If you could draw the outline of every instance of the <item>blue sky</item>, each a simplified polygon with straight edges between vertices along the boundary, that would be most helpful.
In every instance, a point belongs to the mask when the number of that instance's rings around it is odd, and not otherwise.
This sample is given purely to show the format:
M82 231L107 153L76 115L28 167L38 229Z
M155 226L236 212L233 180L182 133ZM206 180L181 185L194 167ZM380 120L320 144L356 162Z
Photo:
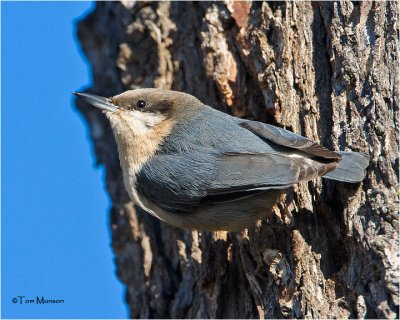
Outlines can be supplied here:
M71 91L90 85L90 69L81 53L75 37L75 21L93 8L93 4L89 2L2 2L1 80L2 88L1 105L2 163L1 278L2 282L1 297L2 318L126 318L128 314L124 301L124 288L116 277L108 225L108 200L104 188L103 169L94 167L95 162L84 121L74 109ZM64 304L51 305L21 304L11 302L17 295L32 299L37 296L54 299L64 299Z

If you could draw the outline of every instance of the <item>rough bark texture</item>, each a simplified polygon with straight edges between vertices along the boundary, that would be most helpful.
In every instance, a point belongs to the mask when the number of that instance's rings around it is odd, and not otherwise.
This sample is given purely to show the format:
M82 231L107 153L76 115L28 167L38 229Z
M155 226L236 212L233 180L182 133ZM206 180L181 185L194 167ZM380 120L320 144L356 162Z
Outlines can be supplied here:
M349 317L398 318L398 148L399 140L398 23L399 7L397 2L297 2L136 2L103 2L97 4L94 11L78 23L78 35L93 72L93 85L90 91L105 96L140 87L157 87L189 92L209 105L238 116L259 120L283 127L311 138L332 149L360 151L370 155L370 165L365 182L354 185L320 180L300 184L287 191L276 208L254 227L241 233L184 231L170 227L138 209L134 209L124 189L117 151L110 127L103 114L87 105L77 105L88 121L98 162L106 167L106 185L112 201L110 224L118 276L127 287L126 296L131 318L298 318L345 318Z

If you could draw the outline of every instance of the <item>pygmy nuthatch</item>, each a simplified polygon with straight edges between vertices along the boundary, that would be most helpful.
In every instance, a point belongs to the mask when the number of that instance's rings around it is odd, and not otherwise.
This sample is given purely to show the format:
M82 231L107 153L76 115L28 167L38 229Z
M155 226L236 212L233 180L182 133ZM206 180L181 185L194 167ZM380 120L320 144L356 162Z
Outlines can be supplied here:
M283 190L298 182L306 181L319 177L347 182L359 182L364 179L369 160L366 155L354 152L333 152L306 138L275 126L234 117L207 106L191 95L180 92L157 89L139 89L127 91L110 99L86 93L73 93L88 103L104 111L111 124L116 139L125 187L132 201L149 213L170 224L184 229L239 231L252 224L270 209L277 201Z

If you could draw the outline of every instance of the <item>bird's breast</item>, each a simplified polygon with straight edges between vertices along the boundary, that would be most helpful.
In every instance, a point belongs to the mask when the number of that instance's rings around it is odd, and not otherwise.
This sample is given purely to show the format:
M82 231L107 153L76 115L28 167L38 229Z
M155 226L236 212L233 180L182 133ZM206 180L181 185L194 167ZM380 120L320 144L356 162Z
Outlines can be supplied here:
M164 120L163 122L148 129L144 134L143 131L137 132L131 122L127 121L121 123L117 126L113 126L113 132L116 140L121 167L123 174L124 185L132 201L141 206L141 200L137 193L136 188L137 180L136 176L141 169L157 151L161 146L166 138L171 132L173 125L172 120Z

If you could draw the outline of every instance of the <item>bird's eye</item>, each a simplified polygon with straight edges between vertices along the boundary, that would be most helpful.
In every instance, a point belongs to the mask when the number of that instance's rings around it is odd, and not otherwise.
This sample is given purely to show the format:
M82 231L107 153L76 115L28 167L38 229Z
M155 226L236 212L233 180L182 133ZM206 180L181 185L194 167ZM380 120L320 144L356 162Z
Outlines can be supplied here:
M138 100L137 102L137 106L139 109L143 109L146 105L146 101L142 100Z

